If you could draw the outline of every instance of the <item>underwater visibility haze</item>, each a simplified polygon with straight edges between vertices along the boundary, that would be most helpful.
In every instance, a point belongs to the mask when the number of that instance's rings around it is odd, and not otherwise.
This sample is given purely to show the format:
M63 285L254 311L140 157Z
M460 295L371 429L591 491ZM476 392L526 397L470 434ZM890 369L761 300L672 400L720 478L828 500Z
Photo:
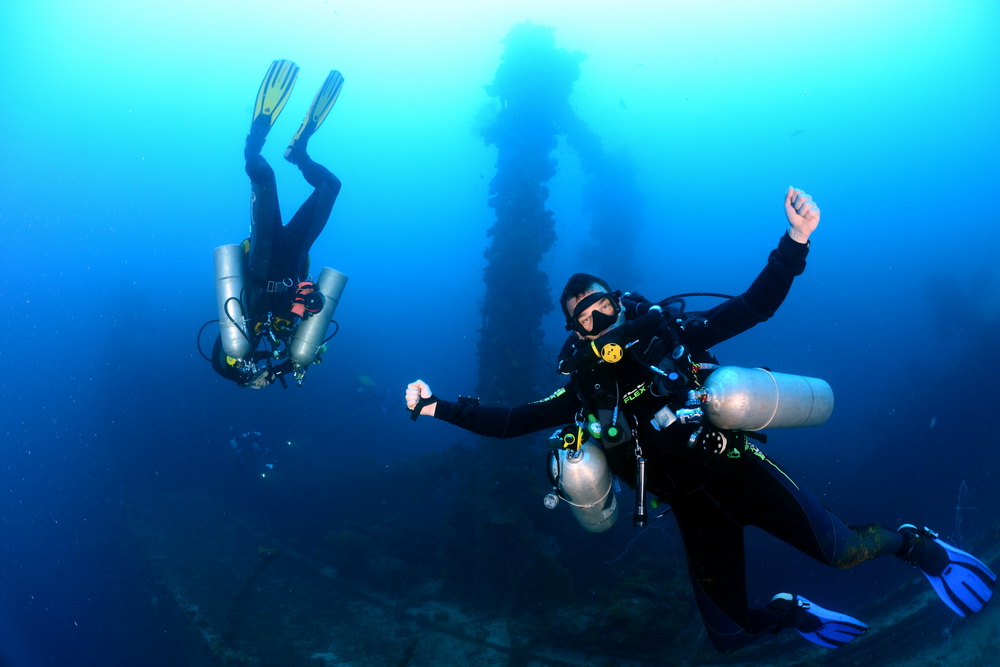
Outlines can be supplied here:
M763 449L848 523L920 523L995 567L1000 553L994 426L1000 309L996 256L1000 219L994 202L1000 163L999 7L986 0L800 2L523 0L491 3L295 0L285 3L43 0L0 8L7 92L0 127L0 338L0 452L0 665L306 665L833 664L866 651L882 664L989 664L998 608L961 621L938 601L916 568L885 558L845 571L826 568L756 531L748 539L749 595L756 604L788 588L870 623L872 631L849 647L821 653L790 632L730 656L714 653L697 618L678 532L670 514L639 530L624 520L604 534L586 534L564 506L548 511L544 439L488 440L427 418L411 422L402 397L407 383L421 377L444 399L475 395L492 404L536 401L564 384L554 364L566 332L557 297L568 276L583 270L654 299L694 290L738 294L752 282L786 226L781 198L790 185L809 192L823 211L804 270L775 317L714 350L725 363L824 378L837 397L833 416L819 428L773 431ZM344 90L308 149L344 183L328 224L310 251L313 270L329 266L349 276L329 348L302 384L252 391L225 381L208 364L217 316L211 252L248 236L251 195L242 153L261 76L277 58L300 66L296 87L264 146L287 220L311 190L282 152L331 68L344 74ZM229 442L259 431L268 451L248 461ZM520 98L552 114L501 123ZM526 190L537 218L505 206Z

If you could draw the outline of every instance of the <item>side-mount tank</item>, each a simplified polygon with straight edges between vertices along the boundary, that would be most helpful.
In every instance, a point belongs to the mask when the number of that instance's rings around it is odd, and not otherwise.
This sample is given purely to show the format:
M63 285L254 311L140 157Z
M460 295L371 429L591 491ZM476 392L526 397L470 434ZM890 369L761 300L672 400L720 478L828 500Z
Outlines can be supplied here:
M834 398L830 385L822 379L774 372L760 368L751 369L731 366L722 366L711 373L704 384L703 411L710 422L717 427L726 429L759 430L766 428L792 428L822 425L833 411Z
M297 328L290 346L290 357L297 366L304 367L316 361L328 328L348 280L346 275L328 267L323 267L317 282L317 288L324 296L324 305L321 310L302 321Z
M618 516L618 505L608 464L603 451L592 443L584 443L579 450L563 449L553 452L550 475L560 492L561 497L570 505L574 515L582 527L591 532L602 532L614 525Z
M230 244L216 247L214 251L214 265L216 288L218 317L222 346L227 355L235 359L246 359L250 355L251 345L248 334L247 314L244 310L243 297L245 263L243 246Z

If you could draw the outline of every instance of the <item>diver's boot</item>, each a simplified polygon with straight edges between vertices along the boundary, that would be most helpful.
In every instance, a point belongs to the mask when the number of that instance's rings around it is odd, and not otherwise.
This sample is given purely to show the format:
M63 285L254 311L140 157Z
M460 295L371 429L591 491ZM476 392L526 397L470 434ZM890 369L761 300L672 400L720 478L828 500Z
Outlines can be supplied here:
M791 627L806 639L818 645L830 648L837 648L846 644L865 633L870 626L852 617L825 609L800 596L787 593L779 593L773 597L767 608L780 614L783 619L783 627Z
M284 156L287 161L301 168L303 165L308 163L310 159L307 153L307 148L308 136L299 139L295 144L288 147L285 152Z
M250 160L252 156L260 154L264 145L270 129L270 122L267 117L261 116L254 120L246 138L244 153L245 159Z
M898 557L921 569L942 601L957 614L962 617L981 611L991 599L997 576L979 559L939 539L938 534L928 528L919 528L911 524L903 524L898 530L904 537L906 543Z

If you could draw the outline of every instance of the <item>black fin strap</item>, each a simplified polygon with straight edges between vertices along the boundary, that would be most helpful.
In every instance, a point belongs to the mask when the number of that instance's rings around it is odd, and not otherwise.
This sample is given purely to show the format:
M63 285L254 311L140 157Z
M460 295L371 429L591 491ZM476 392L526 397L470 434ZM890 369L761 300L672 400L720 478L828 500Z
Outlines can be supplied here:
M438 397L432 394L430 397L424 398L419 398L411 412L411 420L416 421L420 415L422 408L435 403L438 402Z

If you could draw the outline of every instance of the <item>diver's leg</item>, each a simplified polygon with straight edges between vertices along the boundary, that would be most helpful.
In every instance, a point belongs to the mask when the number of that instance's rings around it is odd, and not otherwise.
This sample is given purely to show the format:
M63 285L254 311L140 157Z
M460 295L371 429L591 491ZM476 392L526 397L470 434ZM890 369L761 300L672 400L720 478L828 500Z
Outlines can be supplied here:
M781 614L769 609L749 609L746 592L744 538L743 527L732 521L728 514L706 494L699 492L692 495L675 499L671 503L683 540L694 593L708 635L716 649L722 652L736 651L765 633L777 633L781 628Z
M269 273L271 260L277 239L277 232L281 227L281 219L275 178L273 170L263 157L249 147L245 152L246 165L245 170L251 181L251 229L248 268L249 275L259 286L265 285L271 277Z
M684 536L696 597L712 642L721 652L736 650L763 634L794 628L810 641L830 647L841 646L867 631L867 626L851 617L824 609L796 596L780 595L765 608L750 609L746 596L743 531L745 526L756 525L820 561L838 567L847 567L875 556L898 553L903 544L899 533L877 526L858 528L847 526L831 513L811 494L798 488L781 470L754 447L747 447L740 458L732 460L704 483L696 494L673 505ZM695 504L696 511L692 513L689 506L699 498L704 498Z
M282 256L295 260L291 270L295 271L297 278L304 279L305 265L310 248L326 225L341 188L341 181L331 172L311 159L303 152L296 163L308 183L313 186L314 190L282 231Z
M740 466L741 472L739 485L728 485L723 493L736 494L737 502L731 503L737 513L737 520L747 525L755 525L822 563L839 568L848 568L870 559L886 555L898 555L904 547L904 538L899 532L876 524L849 526L842 521L808 490L799 487L772 461L761 453L744 458Z

